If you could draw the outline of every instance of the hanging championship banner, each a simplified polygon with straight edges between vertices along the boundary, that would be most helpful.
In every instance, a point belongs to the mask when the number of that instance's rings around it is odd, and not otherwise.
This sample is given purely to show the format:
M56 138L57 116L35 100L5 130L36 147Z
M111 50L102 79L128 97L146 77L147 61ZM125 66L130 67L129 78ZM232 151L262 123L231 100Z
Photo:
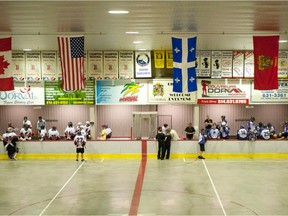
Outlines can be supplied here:
M57 80L58 77L57 72L56 63L57 65L57 53L54 51L47 52L49 51L45 52L41 52L41 59L42 75L42 79L45 81L52 81Z
M173 51L169 51L171 50L167 51L166 52L166 68L173 68Z
M236 78L243 78L244 74L244 52L242 51L233 51L233 77Z
M118 51L104 51L104 79L118 79Z
M253 78L254 76L254 56L253 51L245 51L244 54L244 77L247 78Z
M221 78L222 66L222 52L220 51L212 51L212 58L211 63L212 67L211 72L211 78Z
M40 52L26 52L26 79L29 81L37 81L41 80L41 75L40 58Z
M164 51L158 50L159 51L154 51L154 60L155 68L164 68L165 61L164 57L165 55Z
M232 68L233 56L233 52L231 51L222 51L222 77L225 78L232 78Z
M288 51L280 51L278 57L278 78L287 78L288 74Z
M12 67L12 73L14 81L24 81L25 79L25 53L21 51L12 51L12 62L13 66Z
M135 73L135 78L150 78L152 77L151 62L151 55L150 51L138 51L140 52L135 52L135 66L136 70Z
M196 58L195 65L196 73L196 77L199 77L200 69L200 63L201 63L200 59L201 61L200 56L200 51L196 50Z
M134 77L134 52L132 51L119 51L119 79L130 79Z
M200 57L201 59L201 64L199 73L199 77L210 77L211 75L211 51L201 51Z
M94 79L101 79L104 77L103 62L103 52L101 51L89 51L88 54L88 77Z

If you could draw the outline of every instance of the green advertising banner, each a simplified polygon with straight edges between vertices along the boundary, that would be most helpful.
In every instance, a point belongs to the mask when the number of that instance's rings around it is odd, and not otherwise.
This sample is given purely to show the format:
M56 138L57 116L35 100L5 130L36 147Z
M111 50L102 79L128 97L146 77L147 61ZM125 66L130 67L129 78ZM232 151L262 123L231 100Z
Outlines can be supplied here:
M93 80L85 81L85 89L83 90L71 91L64 91L62 88L62 81L45 81L45 104L48 105L91 105L95 104L95 81Z

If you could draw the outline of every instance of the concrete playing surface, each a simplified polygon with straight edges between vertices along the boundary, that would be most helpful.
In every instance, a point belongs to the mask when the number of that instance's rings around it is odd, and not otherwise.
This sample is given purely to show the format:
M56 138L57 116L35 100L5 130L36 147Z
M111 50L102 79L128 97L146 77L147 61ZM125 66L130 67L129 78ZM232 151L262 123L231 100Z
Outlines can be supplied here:
M208 159L204 160L192 159L172 159L163 161L154 159L89 159L85 162L77 162L73 160L20 160L14 161L0 160L1 179L0 194L0 215L143 215L273 215L288 215L288 189L287 185L288 175L288 159Z

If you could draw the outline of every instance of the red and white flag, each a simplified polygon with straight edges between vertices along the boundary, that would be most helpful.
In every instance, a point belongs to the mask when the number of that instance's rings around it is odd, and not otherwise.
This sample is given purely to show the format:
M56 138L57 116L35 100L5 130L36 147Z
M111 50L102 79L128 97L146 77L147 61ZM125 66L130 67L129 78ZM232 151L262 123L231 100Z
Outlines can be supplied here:
M84 36L58 36L58 44L60 56L61 65L62 73L62 84L63 90L67 90L72 91L84 89L85 85L84 84L85 77L84 79Z
M254 56L254 89L259 90L267 90L278 89L278 62L279 40L279 36L253 36Z
M0 39L0 91L9 91L14 90L14 85L12 73L12 68L11 70L12 64L11 66L12 58L12 53L11 49L12 45L12 38L10 37L8 38L4 38Z

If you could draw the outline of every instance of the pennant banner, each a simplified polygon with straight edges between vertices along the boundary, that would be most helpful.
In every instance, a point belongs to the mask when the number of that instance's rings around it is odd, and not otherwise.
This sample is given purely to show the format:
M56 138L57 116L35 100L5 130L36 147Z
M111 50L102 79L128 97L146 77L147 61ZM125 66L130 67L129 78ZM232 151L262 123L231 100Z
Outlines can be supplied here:
M40 52L36 51L38 52L26 52L26 79L29 81L37 81L41 80L41 75L40 58Z
M11 65L12 59L12 55L11 46L12 48L11 36L10 38L6 38L0 39L0 91L9 91L14 90L14 84L11 67L13 66Z
M132 51L119 51L119 78L122 79L130 79L134 77L134 52Z
M254 89L261 90L267 90L278 89L278 62L279 40L279 36L253 36L254 56Z
M160 50L161 51L157 50L159 51L154 51L154 58L155 68L164 68L165 62L164 55L165 57L165 52Z
M195 64L196 60L196 47L197 37L189 38L174 38L173 36L172 40L173 56L173 91L176 92L188 92L197 91L196 74Z
M62 80L63 90L68 90L72 91L84 89L84 36L76 37L77 36L71 37L67 36L67 37L63 36L65 37L58 37L58 44L60 56L62 73Z
M12 52L12 62L13 64L12 69L12 73L14 81L24 81L25 79L25 53L22 51L14 51L16 52Z
M171 50L167 51L166 52L166 68L173 68L173 51L169 51Z
M103 77L104 70L103 69L103 52L101 51L91 51L89 52L88 53L88 77L91 78L98 79L102 79Z

